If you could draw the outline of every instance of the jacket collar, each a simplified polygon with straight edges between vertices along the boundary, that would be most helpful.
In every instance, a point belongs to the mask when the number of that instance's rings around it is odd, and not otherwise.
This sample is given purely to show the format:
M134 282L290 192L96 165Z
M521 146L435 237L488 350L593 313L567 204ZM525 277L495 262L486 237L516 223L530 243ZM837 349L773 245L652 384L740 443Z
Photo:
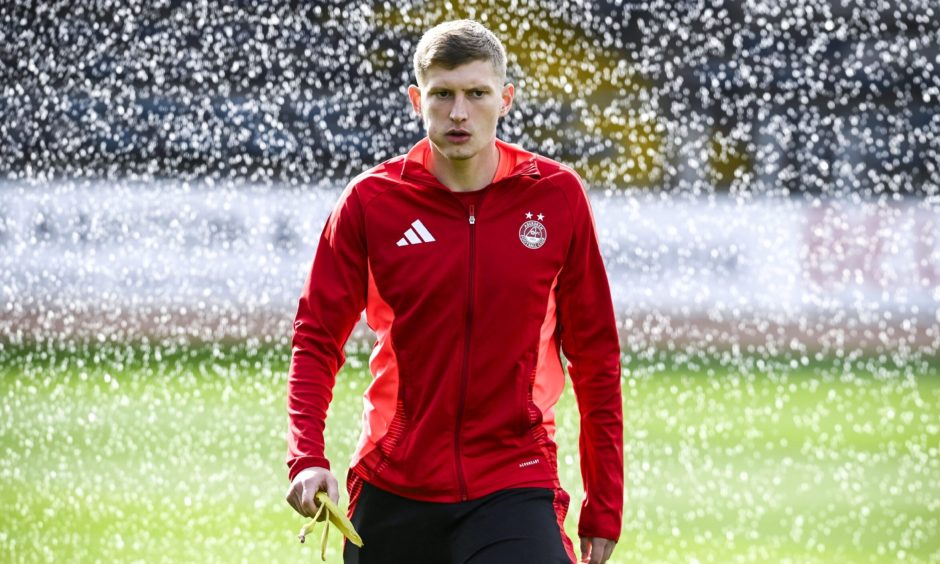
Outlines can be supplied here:
M517 145L512 144L496 139L495 141L500 157L500 162L493 183L508 178L526 176L537 178L541 175L538 169L536 155L523 149ZM440 185L440 181L428 170L427 165L429 161L431 150L429 139L425 137L411 148L403 160L401 175L403 179L428 184Z

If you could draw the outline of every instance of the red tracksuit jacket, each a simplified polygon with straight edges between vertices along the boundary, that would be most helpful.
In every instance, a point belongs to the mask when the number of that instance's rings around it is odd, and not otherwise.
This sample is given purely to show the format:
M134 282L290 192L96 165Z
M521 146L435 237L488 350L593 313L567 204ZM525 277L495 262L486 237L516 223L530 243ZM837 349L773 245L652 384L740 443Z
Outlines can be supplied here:
M430 148L426 138L408 153L385 162L354 179L344 191L325 226L295 320L288 388L290 478L311 465L326 467L323 430L336 374L344 361L344 344L364 309L377 338L370 360L373 381L364 394L363 431L352 461L349 488L353 504L357 479L411 499L441 502L468 500L511 487L548 487L556 490L556 513L561 525L569 502L557 478L554 407L565 384L559 351L564 351L579 408L581 469L586 492L579 525L579 536L619 539L623 499L622 420L619 343L608 284L588 201L579 177L568 167L497 140L501 163L494 182L479 192L459 195L443 186L425 167Z

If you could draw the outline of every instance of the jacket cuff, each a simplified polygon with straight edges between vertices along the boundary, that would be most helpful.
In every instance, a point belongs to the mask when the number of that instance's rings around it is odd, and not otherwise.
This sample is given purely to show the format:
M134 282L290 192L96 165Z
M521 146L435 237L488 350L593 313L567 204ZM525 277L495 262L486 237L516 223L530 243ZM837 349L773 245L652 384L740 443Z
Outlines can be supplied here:
M593 519L587 516L582 513L578 529L578 536L582 538L604 538L615 542L619 541L622 530L620 526L616 523L600 523L594 522L598 519Z

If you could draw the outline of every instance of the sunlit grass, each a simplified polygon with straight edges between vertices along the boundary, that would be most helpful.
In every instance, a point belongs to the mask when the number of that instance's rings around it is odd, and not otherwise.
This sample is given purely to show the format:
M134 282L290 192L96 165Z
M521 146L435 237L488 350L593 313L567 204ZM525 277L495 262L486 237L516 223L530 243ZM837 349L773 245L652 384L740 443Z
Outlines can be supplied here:
M940 371L936 362L895 363L883 358L823 359L805 365L785 359L713 358L695 361L662 353L652 360L631 359L624 368L626 491L624 529L614 561L862 561L931 560L940 556L940 484L938 418L940 411ZM282 499L286 489L285 438L287 348L238 345L172 348L140 346L63 348L11 347L0 348L0 561L178 561L203 562L319 560L316 547L297 544L296 535L303 522ZM352 355L338 382L328 424L328 453L341 480L359 432L360 395L368 382L364 356ZM558 409L561 479L575 501L582 496L577 458L577 413L569 387ZM566 522L569 535L576 535L577 501ZM338 537L333 536L328 561L340 562Z

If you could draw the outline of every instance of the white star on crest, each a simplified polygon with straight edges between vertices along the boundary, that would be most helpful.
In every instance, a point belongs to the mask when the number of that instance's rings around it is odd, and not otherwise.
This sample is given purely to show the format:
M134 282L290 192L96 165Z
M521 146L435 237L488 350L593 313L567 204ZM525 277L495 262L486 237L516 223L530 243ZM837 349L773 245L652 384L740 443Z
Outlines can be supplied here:
M544 215L540 213L538 216L537 215L539 221L542 221L544 219Z
M530 212L528 212L525 214L527 219L531 219L533 216L534 215Z

